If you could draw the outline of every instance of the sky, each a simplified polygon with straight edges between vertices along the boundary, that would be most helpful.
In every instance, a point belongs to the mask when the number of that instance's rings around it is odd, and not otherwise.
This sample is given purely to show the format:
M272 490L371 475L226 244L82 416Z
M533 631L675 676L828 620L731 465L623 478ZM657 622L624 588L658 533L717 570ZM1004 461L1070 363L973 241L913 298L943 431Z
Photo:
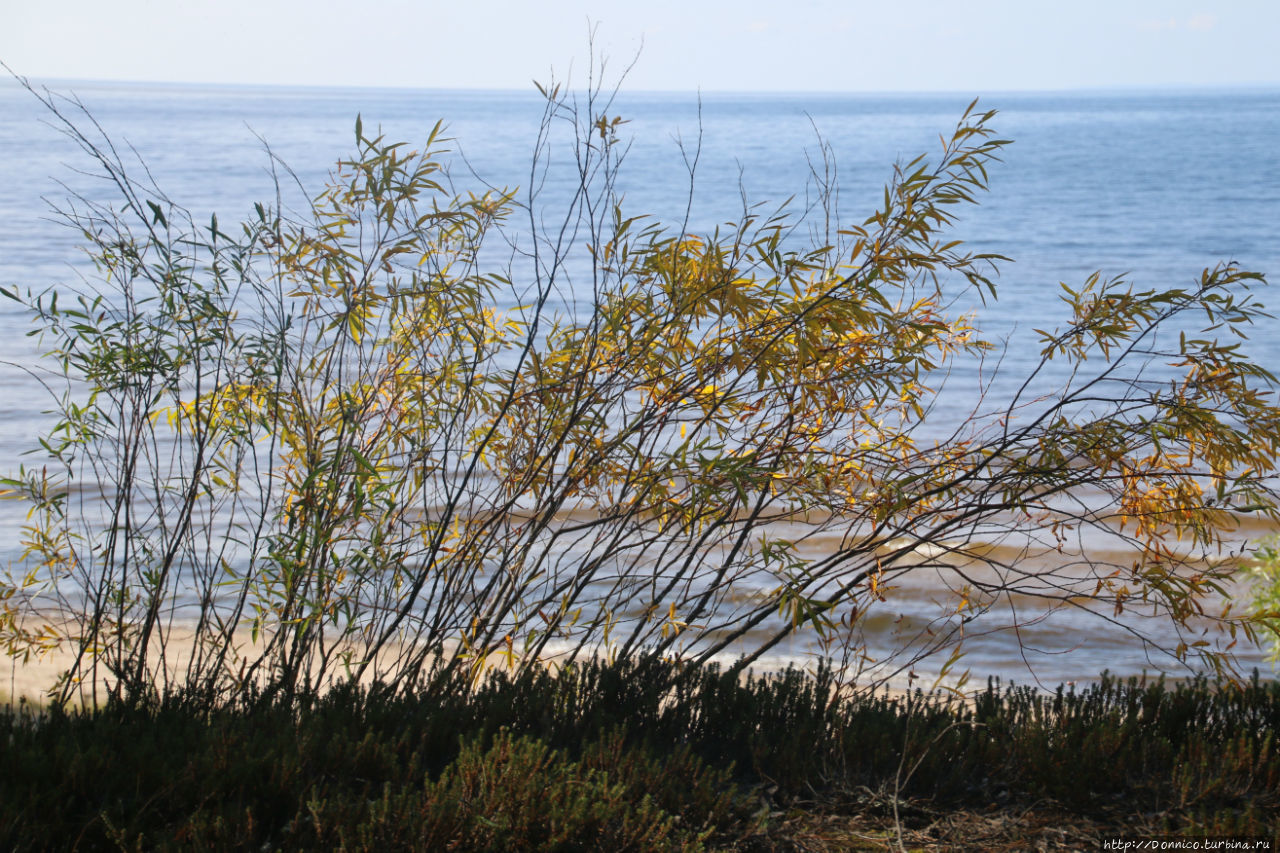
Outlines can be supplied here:
M0 59L19 75L35 78L290 85L526 89L533 80L585 81L592 55L605 58L608 77L630 66L626 86L631 90L773 91L999 91L1062 89L1280 85L1280 2L1270 0L885 0L448 0L63 0L41 5L32 0L0 0Z

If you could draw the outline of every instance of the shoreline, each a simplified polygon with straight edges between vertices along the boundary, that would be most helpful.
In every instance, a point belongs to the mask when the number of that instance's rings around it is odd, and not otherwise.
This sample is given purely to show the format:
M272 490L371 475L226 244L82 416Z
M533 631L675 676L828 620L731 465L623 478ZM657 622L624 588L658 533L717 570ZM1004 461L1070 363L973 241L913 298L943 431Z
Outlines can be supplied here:
M8 661L0 664L0 706L11 707L22 705L42 707L50 702L49 692L74 660L74 649L61 647L39 655L33 653L25 662L18 656L8 656ZM853 687L853 692L904 700L920 691L926 696L945 696L971 703L976 695L986 691L986 679L972 679L961 689L936 686L930 689L927 678L922 676L911 686L900 685L897 678L887 683L878 683L873 680ZM192 628L175 626L169 630L165 641L168 670L175 678L190 657L194 647L195 632ZM750 668L740 677L777 675L785 671L786 664L781 661L771 661L774 665L767 664ZM69 705L83 707L90 694L89 685L83 685ZM501 653L493 653L485 665L486 671L503 667ZM239 649L251 644L247 629L242 629L236 638L235 648ZM400 655L401 645L385 648L382 654L391 660ZM378 667L371 667L360 680L367 684L375 680ZM339 681L341 672L332 672L325 680L327 689ZM99 677L99 689L106 692L109 675ZM542 661L543 666L555 666L555 658ZM799 661L792 661L804 671L810 670ZM1052 692L1046 688L1039 688L1041 692Z
M0 706L12 708L21 706L44 707L50 702L49 693L72 662L74 651L69 648L59 648L40 655L32 653L25 662L20 656L8 656L8 661L0 664ZM955 700L970 705L988 689L988 677L971 677L962 685L932 684L929 676L922 675L913 680L897 678L886 681L853 682L838 689L868 696L883 696L893 700L903 700L917 695ZM195 631L187 627L172 627L166 635L165 646L169 673L176 679L194 650ZM1101 679L1102 672L1090 679L1052 684L1045 682L1016 682L996 677L997 689L1004 690L1012 686L1032 688L1037 694L1052 695L1061 687L1070 690L1086 690ZM1190 676L1145 673L1133 677L1149 681L1162 680L1168 685L1192 680ZM750 668L744 675L766 676L781 673L785 667L767 665ZM85 684L68 704L74 707L85 707L92 692ZM253 644L245 629L235 638L234 647L237 651ZM326 690L342 680L341 668L329 672L324 681ZM486 671L503 667L501 653L495 653L485 664ZM1257 670L1259 678L1264 682L1278 680L1280 673ZM361 679L361 683L373 683L379 670L377 666L370 668ZM400 655L401 647L397 645L382 651L388 660ZM105 691L110 676L106 674L99 677L99 689ZM1127 681L1131 676L1111 673L1112 677ZM802 671L811 671L801 661L794 661ZM1252 673L1241 671L1240 677L1247 680ZM544 666L555 666L555 660L543 661Z

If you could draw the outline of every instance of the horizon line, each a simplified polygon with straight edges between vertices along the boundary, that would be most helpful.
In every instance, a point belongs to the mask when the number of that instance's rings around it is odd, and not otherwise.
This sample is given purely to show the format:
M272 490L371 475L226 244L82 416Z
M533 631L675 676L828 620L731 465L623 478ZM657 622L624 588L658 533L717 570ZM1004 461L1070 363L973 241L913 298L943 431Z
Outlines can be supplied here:
M22 87L24 83L39 87L75 85L139 87L265 90L368 92L427 92L517 94L539 95L533 79L524 87L432 86L385 84L356 84L158 80L40 76L24 76L14 73L0 77L0 86ZM1103 86L1069 86L1046 88L996 88L985 90L985 94L1098 94L1216 92L1280 92L1280 81L1243 83L1194 83L1190 82L1147 84L1120 83ZM622 84L618 88L620 94L645 95L724 96L900 96L930 96L973 95L973 87L942 89L699 89L629 88ZM585 87L569 87L578 91Z

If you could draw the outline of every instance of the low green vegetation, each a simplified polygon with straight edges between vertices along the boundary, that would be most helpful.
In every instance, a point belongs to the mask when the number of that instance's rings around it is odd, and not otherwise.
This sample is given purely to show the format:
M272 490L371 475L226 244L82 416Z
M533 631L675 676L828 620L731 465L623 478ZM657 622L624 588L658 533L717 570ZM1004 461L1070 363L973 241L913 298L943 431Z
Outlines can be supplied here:
M1105 678L1094 687L1050 694L993 685L967 702L952 696L841 696L829 671L743 679L709 668L649 662L583 663L556 674L536 669L418 694L347 688L292 699L247 697L222 706L179 694L153 704L112 703L96 711L0 714L0 845L7 849L758 850L892 848L904 837L946 843L947 820L1021 816L1023 822L1003 829L1010 850L1044 836L1077 846L1111 832L1280 836L1280 683L1143 683ZM1028 827L1027 814L1039 814L1054 826Z

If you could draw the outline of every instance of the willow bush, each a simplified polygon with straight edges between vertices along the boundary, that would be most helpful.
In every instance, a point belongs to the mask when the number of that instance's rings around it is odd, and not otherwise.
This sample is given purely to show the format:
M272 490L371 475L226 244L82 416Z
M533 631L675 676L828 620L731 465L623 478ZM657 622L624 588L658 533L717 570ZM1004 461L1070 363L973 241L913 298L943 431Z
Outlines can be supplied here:
M517 670L587 655L701 661L732 653L743 668L797 632L809 632L831 657L856 662L863 626L906 573L927 573L954 603L909 655L956 647L987 612L1018 595L1116 620L1136 602L1171 619L1188 639L1167 652L1230 664L1203 625L1254 635L1251 619L1218 608L1236 569L1222 549L1244 512L1278 519L1273 476L1280 425L1271 376L1226 339L1262 314L1250 291L1263 277L1226 263L1182 287L1144 290L1098 275L1064 292L1064 324L1041 334L1040 363L1015 393L998 400L988 384L965 422L937 424L932 404L953 370L997 367L996 347L957 306L975 293L994 300L999 256L971 252L948 232L958 213L981 193L1003 145L989 126L994 114L970 106L936 155L895 167L878 211L804 245L796 218L745 205L739 221L699 235L627 211L615 188L626 150L608 91L549 88L529 190L471 192L454 186L439 125L419 152L355 125L355 149L303 217L263 204L242 224L200 223L128 164L77 103L40 96L117 194L112 205L75 197L60 211L88 244L95 271L84 285L9 295L28 304L57 378L56 424L41 443L44 459L9 478L8 492L29 502L25 565L5 586L4 638L12 654L75 651L58 697L89 689L123 697L192 690L229 696L256 689L289 693L349 678L376 678L394 690L464 681L496 659ZM539 191L554 134L566 126L573 135L574 188L551 208ZM1069 380L1047 393L1031 390L1045 364L1068 362Z

